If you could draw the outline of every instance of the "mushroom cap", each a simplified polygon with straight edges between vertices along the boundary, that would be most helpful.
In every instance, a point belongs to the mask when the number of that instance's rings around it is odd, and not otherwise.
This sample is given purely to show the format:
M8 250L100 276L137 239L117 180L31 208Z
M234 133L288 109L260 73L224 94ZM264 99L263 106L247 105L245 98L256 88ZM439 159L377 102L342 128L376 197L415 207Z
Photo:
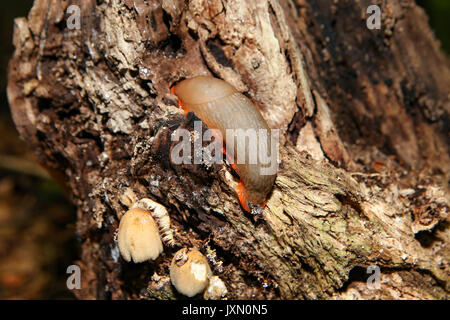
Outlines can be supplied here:
M139 208L132 208L125 213L121 219L120 222L118 234L118 244L122 257L128 262L132 260L136 263L142 262L148 260L155 260L163 250L163 247L157 225L153 218L149 212Z
M192 297L204 291L208 285L212 273L206 257L199 251L191 248L190 249L184 248L178 251L174 256L170 268L170 277L172 283L178 292L189 297Z

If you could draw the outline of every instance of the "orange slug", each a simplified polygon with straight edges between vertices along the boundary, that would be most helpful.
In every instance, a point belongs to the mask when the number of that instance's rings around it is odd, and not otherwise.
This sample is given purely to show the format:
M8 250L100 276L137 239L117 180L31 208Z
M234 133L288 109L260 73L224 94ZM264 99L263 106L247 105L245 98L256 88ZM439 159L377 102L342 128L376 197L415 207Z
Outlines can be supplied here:
M269 158L276 163L276 153L271 149L272 143L272 134L270 129L263 117L250 100L225 81L209 76L198 76L180 82L171 88L171 93L176 95L179 100L179 106L187 113L192 112L214 132L216 137L221 137L227 148L223 150L240 178L240 182L236 190L241 204L246 211L251 212L265 206L266 199L273 186L276 176L276 171L266 171L263 175L261 168L267 168L267 159L262 163L260 156L256 156L256 161L250 161L249 148L253 142L252 152L254 149L255 141L250 140L247 144L244 136L244 146L239 144L239 138L231 137L234 141L229 143L232 147L227 145L227 130L241 129L245 130L252 129L257 133L261 130L266 132L266 135L258 135L257 144L266 148L266 155L270 153ZM245 161L239 161L238 152L242 152L245 149ZM217 135L217 129L221 135Z

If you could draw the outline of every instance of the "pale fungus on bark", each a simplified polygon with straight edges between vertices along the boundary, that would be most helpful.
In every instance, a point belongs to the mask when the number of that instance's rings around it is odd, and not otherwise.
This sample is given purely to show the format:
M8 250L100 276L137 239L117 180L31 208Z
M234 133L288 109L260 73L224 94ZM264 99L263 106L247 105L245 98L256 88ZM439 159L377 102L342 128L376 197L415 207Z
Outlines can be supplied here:
M209 282L209 284L206 290L205 291L203 296L205 300L218 300L223 298L227 293L228 292L224 282L217 276L212 276Z
M131 208L121 217L118 233L118 244L121 255L128 262L132 261L138 263L150 260L155 260L163 250L163 247L157 224L149 212L140 208Z
M152 216L156 222L163 242L166 245L170 246L174 246L175 243L171 226L170 217L165 207L162 205L148 198L142 198L134 203L130 208L139 208L148 211Z
M206 257L199 251L195 249L182 248L174 256L170 268L170 278L172 283L178 292L189 297L192 297L204 291L207 287L212 273Z
M168 246L174 246L175 242L173 234L171 227L170 217L165 207L151 199L147 198L143 198L138 200L137 196L131 188L127 188L119 197L120 202L126 206L130 208L139 208L149 212L157 224L163 243Z

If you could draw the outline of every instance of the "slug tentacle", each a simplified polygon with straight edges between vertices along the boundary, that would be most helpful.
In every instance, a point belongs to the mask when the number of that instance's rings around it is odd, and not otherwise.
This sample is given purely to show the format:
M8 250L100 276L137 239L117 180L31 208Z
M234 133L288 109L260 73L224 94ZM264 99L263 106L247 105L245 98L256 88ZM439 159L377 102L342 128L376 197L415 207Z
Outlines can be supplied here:
M221 137L226 147L223 151L226 155L233 168L238 174L241 180L236 190L242 207L248 212L255 205L263 207L275 181L276 173L263 174L263 169L268 165L261 161L260 149L261 145L266 151L270 151L270 160L276 162L276 156L271 147L271 131L263 117L250 100L225 81L209 76L200 76L184 80L171 88L171 92L179 97L179 104L185 113L192 112L206 124L213 132L214 136ZM265 131L266 135L260 135L261 131ZM255 139L251 140L254 135Z

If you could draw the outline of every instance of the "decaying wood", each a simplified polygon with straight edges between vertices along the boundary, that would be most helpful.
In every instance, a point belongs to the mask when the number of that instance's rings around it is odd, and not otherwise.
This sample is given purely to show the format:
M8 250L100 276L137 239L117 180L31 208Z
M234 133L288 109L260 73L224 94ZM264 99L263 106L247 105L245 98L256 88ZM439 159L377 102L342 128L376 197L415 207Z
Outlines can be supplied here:
M10 63L8 94L14 121L20 133L43 165L65 182L78 209L77 233L81 244L82 289L76 292L79 298L137 298L180 299L170 285L167 268L176 249L183 246L196 247L208 255L214 272L227 284L228 299L325 298L393 298L446 299L449 288L449 263L448 180L449 176L448 129L450 102L450 68L427 24L426 14L411 1L378 1L383 13L381 30L367 29L365 9L374 1L286 0L147 0L64 1L56 0L36 0L27 18L16 18L14 33L15 52ZM226 80L253 100L271 127L281 129L280 167L274 189L263 214L252 217L240 208L234 189L238 179L228 165L175 165L170 161L171 135L179 126L192 130L192 115L186 119L169 89L177 80L207 73ZM155 262L133 265L121 260L113 237L126 206L122 196L131 190L136 198L150 198L165 206L170 214L176 245ZM81 6L81 29L67 29L67 8L71 3ZM381 289L371 289L365 284L367 266L378 265L381 269Z

